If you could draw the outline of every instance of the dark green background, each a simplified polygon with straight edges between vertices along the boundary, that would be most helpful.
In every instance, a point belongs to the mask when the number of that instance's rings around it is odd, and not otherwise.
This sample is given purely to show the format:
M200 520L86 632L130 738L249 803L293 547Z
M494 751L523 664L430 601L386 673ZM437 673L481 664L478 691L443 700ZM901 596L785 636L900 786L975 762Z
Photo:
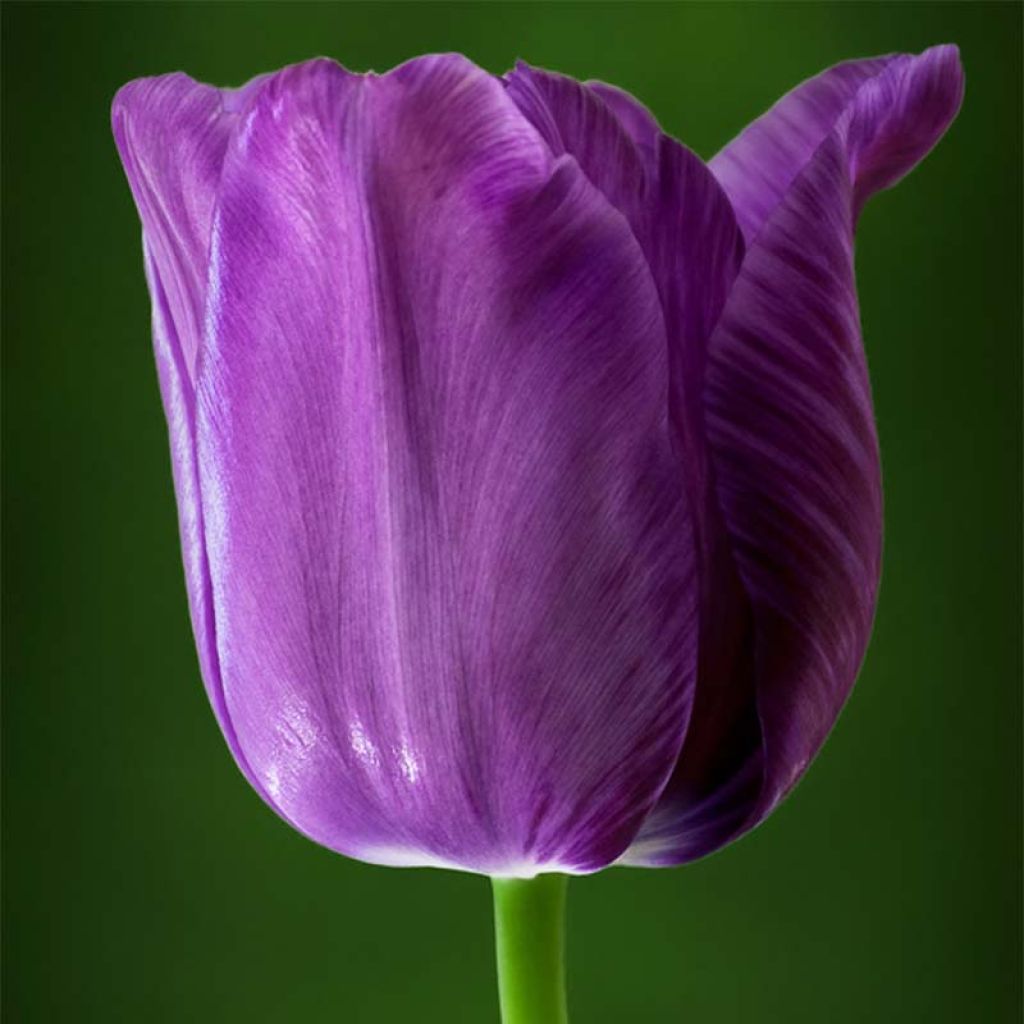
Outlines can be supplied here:
M5 1019L9 1021L484 1022L496 1020L487 881L471 875L376 868L344 860L290 832L249 790L231 761L202 694L187 619L165 434L154 374L136 215L109 135L108 108L115 89L128 78L178 69L223 85L318 53L378 71L422 51L458 49L497 72L519 57L583 77L599 77L632 89L668 128L706 157L794 83L840 59L957 41L967 69L967 99L959 122L917 173L867 208L857 241L862 311L880 422L887 492L887 558L875 636L857 691L823 754L798 791L759 831L708 860L677 871L614 870L570 884L570 989L575 1024L701 1022L1017 1021L1020 978L1020 751L1021 9L1018 5L652 6L8 5L3 6L3 222L5 670Z

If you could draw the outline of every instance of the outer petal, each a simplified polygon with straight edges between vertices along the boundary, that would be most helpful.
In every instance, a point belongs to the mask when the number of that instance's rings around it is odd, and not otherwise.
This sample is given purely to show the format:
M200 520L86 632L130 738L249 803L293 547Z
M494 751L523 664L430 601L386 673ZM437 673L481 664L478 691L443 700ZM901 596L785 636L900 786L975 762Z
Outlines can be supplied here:
M665 328L647 267L629 227L570 161L554 159L496 82L459 57L419 59L379 79L351 76L327 61L288 69L262 90L226 161L214 241L198 401L199 446L220 655L227 703L244 755L288 816L319 842L364 859L393 864L441 864L498 873L597 869L620 855L663 785L681 741L692 688L695 641L692 539L665 411Z
M748 243L754 239L818 148L855 106L861 111L862 131L872 132L881 129L884 134L872 143L867 138L852 143L852 149L861 149L865 168L857 174L861 196L854 200L857 210L866 196L897 181L929 151L952 115L949 90L958 61L956 47L940 45L916 56L900 54L841 63L796 87L715 156L709 165L727 192ZM908 104L903 113L887 106L890 102ZM905 75L909 78L905 90L898 84ZM896 131L898 136L885 137L885 131Z
M754 627L753 668L763 747L763 779L748 811L732 832L722 835L718 806L665 808L647 827L648 843L630 854L635 863L674 863L698 856L763 819L798 779L826 737L851 688L867 643L875 604L881 550L881 494L878 455L866 365L860 335L853 266L853 227L857 208L871 190L905 174L950 123L959 105L963 85L955 49L942 47L917 57L892 60L881 74L864 82L758 230L710 347L705 409L719 496L742 580L752 603ZM756 764L742 756L723 780L721 796L727 807L737 792L751 793ZM773 137L767 141L766 165L780 148L797 151ZM742 197L747 186L731 181L732 193Z
M131 82L118 92L112 107L112 129L143 224L145 268L152 304L153 340L163 402L168 425L182 549L191 618L202 676L213 710L234 755L247 779L267 798L240 751L226 713L214 638L215 634L195 449L194 369L201 330L213 208L228 140L245 99L256 89L259 79L240 90L220 90L195 82L181 73Z
M154 276L163 291L188 378L193 375L201 329L212 212L224 156L238 113L225 107L226 98L235 95L197 82L183 74L178 73L133 81L119 91L112 106L112 126L118 149L141 217Z

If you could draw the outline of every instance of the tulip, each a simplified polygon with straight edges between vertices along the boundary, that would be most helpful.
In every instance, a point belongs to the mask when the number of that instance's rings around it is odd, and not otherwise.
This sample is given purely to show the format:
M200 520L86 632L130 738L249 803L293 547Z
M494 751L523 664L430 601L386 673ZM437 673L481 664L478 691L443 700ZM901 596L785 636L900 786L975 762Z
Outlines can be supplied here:
M295 829L333 850L374 864L453 867L494 877L505 1020L564 1020L561 982L538 958L556 961L563 877L620 865L673 866L707 854L758 825L796 783L825 739L851 688L868 641L879 579L882 515L878 451L854 282L853 229L866 198L904 176L940 138L961 104L962 76L955 46L841 64L796 88L707 163L661 131L653 115L625 92L521 65L497 79L458 55L420 57L378 77L317 59L224 91L175 74L128 83L113 101L113 131L141 219L157 364L169 431L191 618L208 697L237 765L261 798Z

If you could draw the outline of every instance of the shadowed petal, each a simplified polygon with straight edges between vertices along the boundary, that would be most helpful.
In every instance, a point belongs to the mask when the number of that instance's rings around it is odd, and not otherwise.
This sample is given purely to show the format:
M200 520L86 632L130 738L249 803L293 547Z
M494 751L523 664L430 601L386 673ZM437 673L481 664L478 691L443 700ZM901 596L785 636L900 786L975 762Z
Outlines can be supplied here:
M244 754L290 819L319 842L362 858L392 864L440 864L508 874L600 868L621 854L663 785L680 745L692 689L695 637L692 533L667 419L665 327L646 261L625 221L569 160L555 158L494 80L459 57L419 59L381 78L351 76L327 61L287 69L263 88L225 163L198 386L199 450L221 661L228 708Z
M556 154L569 153L592 181L626 217L651 268L666 324L670 378L670 410L681 461L695 515L701 559L710 558L721 525L707 520L716 516L709 480L701 407L708 337L715 327L742 260L743 246L727 197L701 160L678 142L660 133L651 119L652 132L639 148L607 101L609 97L619 106L636 102L616 89L580 84L571 78L520 64L506 77L509 93Z
M603 192L610 202L626 216L639 239L646 239L650 217L648 202L654 183L647 155L641 151L610 108L593 89L564 75L535 68L520 60L504 80L509 96L542 137L553 155L570 154L593 184Z
M664 809L645 828L643 849L631 850L631 862L666 865L698 857L762 820L800 777L828 733L852 685L866 646L875 605L881 550L881 493L877 444L854 285L853 228L857 208L871 190L900 178L935 143L958 109L963 85L955 49L942 47L917 57L893 59L881 74L864 82L759 228L710 345L706 397L707 422L719 497L742 582L752 603L754 632L751 659L763 745L763 777L758 793L756 759L742 745L722 777L717 799ZM767 143L767 160L778 148L774 138Z
M700 572L700 641L698 683L685 743L670 781L625 857L628 862L657 847L664 832L674 837L684 816L687 837L704 842L735 829L759 791L761 748L751 669L752 631L748 602L734 565L731 547L715 497L702 414L707 345L739 268L744 248L727 198L705 165L689 150L660 133L649 114L628 132L620 119L639 117L642 110L629 96L609 87L584 86L569 78L520 64L508 77L508 91L556 153L570 152L593 182L626 214L652 269L667 325L672 423L692 507ZM732 778L742 767L742 780Z
M659 123L649 109L628 92L613 85L599 81L593 80L586 83L587 88L600 98L608 108L616 117L624 129L639 147L653 149L663 135Z

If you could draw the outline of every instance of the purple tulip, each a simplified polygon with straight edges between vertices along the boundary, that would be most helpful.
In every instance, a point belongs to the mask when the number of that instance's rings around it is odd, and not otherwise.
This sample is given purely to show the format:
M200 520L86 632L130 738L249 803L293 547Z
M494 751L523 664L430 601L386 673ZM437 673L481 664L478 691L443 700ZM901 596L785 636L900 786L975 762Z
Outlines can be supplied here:
M661 131L652 115L624 92L519 65L502 80L456 55L420 57L382 76L352 74L328 60L311 61L224 91L176 74L130 82L114 100L113 130L141 218L158 368L169 428L192 621L208 695L236 762L261 797L298 831L345 855L388 865L437 865L502 876L593 872L614 863L669 866L704 855L759 824L795 784L825 739L851 688L869 638L879 575L882 523L878 451L854 285L853 230L864 201L908 172L945 132L962 100L962 75L955 46L838 65L792 91L707 164Z

